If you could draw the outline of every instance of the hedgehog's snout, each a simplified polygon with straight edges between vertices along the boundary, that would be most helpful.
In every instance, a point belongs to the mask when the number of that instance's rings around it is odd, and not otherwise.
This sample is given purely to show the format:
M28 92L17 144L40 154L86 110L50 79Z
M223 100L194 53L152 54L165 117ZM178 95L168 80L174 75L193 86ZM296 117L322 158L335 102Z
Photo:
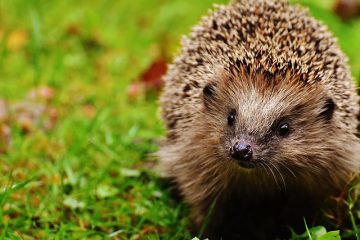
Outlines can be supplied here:
M230 149L230 156L236 160L242 162L249 162L252 160L253 152L251 145L248 143L236 142Z

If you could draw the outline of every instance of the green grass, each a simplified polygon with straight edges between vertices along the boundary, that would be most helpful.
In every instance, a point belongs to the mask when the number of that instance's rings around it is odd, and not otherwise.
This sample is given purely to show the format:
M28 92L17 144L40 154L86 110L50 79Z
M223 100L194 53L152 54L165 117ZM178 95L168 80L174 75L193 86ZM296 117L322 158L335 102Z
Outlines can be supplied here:
M170 198L170 187L158 177L154 169L155 163L148 155L156 151L158 142L164 134L164 127L158 115L157 94L152 92L129 97L128 88L130 84L137 81L145 69L155 60L161 58L169 60L178 49L181 35L186 34L215 1L211 0L194 1L174 0L76 1L0 0L0 106L3 99L8 110L4 117L0 114L0 151L5 152L0 155L0 239L102 239L188 239L192 237L186 230L188 207ZM360 83L360 20L344 24L330 13L326 4L309 1L315 15L327 23L339 38L340 44L349 57L355 79ZM353 220L358 223L357 211ZM354 209L358 209L358 204L354 203ZM220 0L216 3L223 3L228 1Z

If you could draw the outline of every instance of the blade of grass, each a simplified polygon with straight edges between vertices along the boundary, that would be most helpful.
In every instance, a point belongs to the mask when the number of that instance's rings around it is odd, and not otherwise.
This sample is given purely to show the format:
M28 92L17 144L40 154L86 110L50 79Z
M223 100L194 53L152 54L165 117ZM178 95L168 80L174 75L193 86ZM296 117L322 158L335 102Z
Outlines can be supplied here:
M360 240L360 238L359 229L357 225L352 211L354 207L354 203L352 198L351 196L351 192L358 186L354 186L349 190L348 199L349 206L349 210L348 210L352 226L354 230L355 234L357 240Z
M312 240L312 236L307 225L306 220L304 217L304 223L306 230L306 232L309 238L309 240Z
M209 211L208 211L206 216L205 217L204 221L201 227L198 235L201 240L202 235L203 235L206 228L210 220L210 218L213 212L216 205L216 200L218 199L215 199L210 206Z

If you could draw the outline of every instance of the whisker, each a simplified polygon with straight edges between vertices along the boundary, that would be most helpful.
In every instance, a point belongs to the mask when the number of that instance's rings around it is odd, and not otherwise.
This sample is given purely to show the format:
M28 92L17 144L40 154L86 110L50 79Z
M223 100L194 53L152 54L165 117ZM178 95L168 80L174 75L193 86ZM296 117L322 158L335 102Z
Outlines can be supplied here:
M281 189L280 184L279 184L275 174L274 173L271 167L270 166L272 165L268 165L269 169L270 170L276 184L279 189Z
M288 167L287 168L286 164L280 161L278 163L280 164L285 168L296 178L296 176L294 172Z
M276 170L279 174L279 175L282 180L284 188L285 191L286 189L286 183L281 172L275 164L271 163L270 163Z
M264 169L264 170L267 174L268 175L269 174L268 171L265 166L262 162L259 162L260 167Z

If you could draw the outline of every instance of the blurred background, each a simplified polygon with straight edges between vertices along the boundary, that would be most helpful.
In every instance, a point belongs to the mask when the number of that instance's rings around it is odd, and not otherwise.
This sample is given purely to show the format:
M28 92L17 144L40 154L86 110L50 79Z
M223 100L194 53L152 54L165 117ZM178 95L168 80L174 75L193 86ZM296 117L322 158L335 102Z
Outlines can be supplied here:
M166 72L166 65L179 50L181 36L189 33L192 25L198 22L214 3L228 3L224 0L131 0L112 1L108 0L80 1L0 0L0 238L21 239L75 238L97 238L109 237L115 239L149 239L167 238L182 239L191 236L185 231L187 207L171 198L169 186L156 176L154 169L156 162L149 154L155 152L164 130L158 111L157 98L162 86L161 76ZM360 2L356 0L301 0L296 2L308 7L314 16L327 24L339 41L339 45L348 56L355 82L360 83Z

